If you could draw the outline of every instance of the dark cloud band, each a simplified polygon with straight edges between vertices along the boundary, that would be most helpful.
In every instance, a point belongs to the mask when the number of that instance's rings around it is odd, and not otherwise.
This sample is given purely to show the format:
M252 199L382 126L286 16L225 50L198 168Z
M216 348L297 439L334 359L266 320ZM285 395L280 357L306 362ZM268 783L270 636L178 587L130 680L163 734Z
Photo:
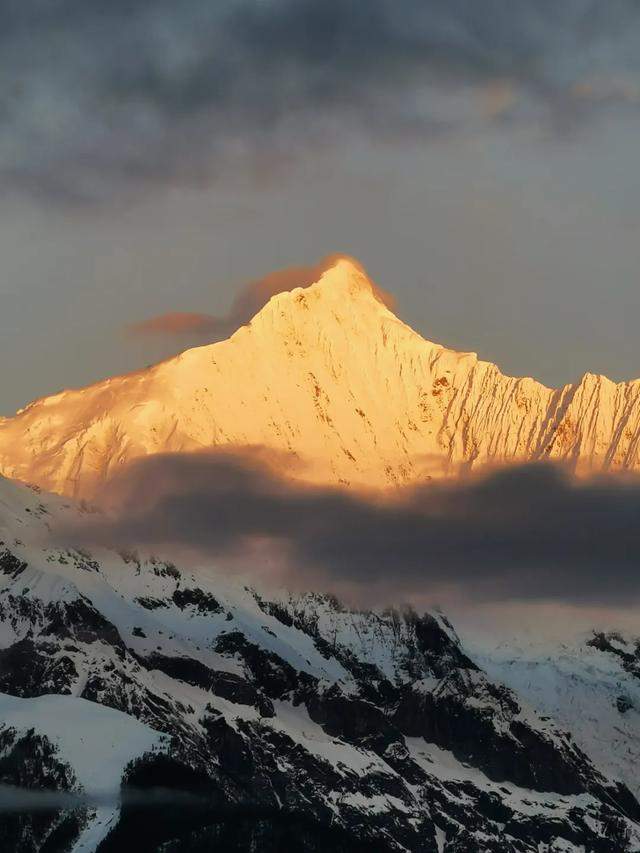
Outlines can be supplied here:
M91 516L90 527L71 533L99 542L196 548L210 558L243 553L256 541L276 543L298 585L351 586L366 598L373 586L377 594L397 598L442 594L446 589L458 596L493 601L513 599L555 601L576 604L628 604L640 598L639 546L640 480L604 477L578 482L562 470L548 465L528 465L452 482L430 483L382 497L309 486L277 476L282 459L274 465L268 453L254 450L241 453L226 451L148 457L137 462L110 484L109 494L116 514L101 521Z
M463 95L476 87L490 86L488 118L494 120L542 109L557 125L572 123L598 106L639 101L640 8L634 0L423 0L264 0L225 0L215 3L204 0L114 0L108 4L97 0L1 0L0 73L3 83L0 98L0 173L4 183L66 199L100 198L126 187L208 180L251 159L269 163L276 154L291 153L308 143L330 140L354 127L376 138L429 138L466 125L466 99L458 97L459 112L437 106L453 90ZM490 97L494 85L511 87L518 97Z

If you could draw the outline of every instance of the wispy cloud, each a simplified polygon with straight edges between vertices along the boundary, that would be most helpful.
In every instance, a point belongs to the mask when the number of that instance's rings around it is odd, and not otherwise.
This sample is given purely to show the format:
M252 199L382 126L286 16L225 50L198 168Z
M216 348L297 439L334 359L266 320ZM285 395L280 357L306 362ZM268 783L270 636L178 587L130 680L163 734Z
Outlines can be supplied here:
M509 600L558 602L575 605L627 605L640 599L639 545L640 485L638 478L601 477L579 482L552 465L526 465L453 481L431 482L391 494L363 495L338 489L314 487L277 475L285 460L252 449L154 456L139 460L111 483L109 494L113 513L107 517L92 516L84 527L65 534L109 544L141 544L197 549L209 558L245 556L245 563L254 543L260 541L263 555L269 542L287 567L289 581L307 587L349 588L367 602L429 596L495 602Z
M223 171L338 138L354 129L376 138L434 138L467 124L469 103L481 103L477 116L484 121L539 112L559 127L614 104L636 105L640 64L640 8L634 0L484 0L371 0L367 3L306 0L228 0L224 2L152 0L59 0L55 2L2 0L0 44L0 174L4 184L66 200L103 198L126 188L211 180Z
M167 336L200 335L206 336L218 334L221 324L224 324L224 319L208 314L184 312L171 312L159 315L129 326L127 331L134 336Z
M217 315L182 312L172 312L156 316L129 326L128 333L135 336L186 337L200 337L212 341L228 337L241 326L247 324L274 295L299 287L306 288L319 280L323 273L339 258L345 256L331 255L314 265L304 266L293 266L275 271L261 278L248 282L239 291L226 315ZM393 296L376 285L372 285L377 296L388 307L393 308L395 304ZM352 263L359 263L350 258Z

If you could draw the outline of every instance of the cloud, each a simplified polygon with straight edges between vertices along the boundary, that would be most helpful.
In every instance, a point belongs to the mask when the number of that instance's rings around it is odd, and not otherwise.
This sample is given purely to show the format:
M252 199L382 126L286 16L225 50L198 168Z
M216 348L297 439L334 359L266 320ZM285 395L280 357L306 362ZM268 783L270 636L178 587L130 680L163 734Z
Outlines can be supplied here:
M191 792L174 789L154 788L149 789L123 788L116 791L104 791L94 792L57 790L41 788L29 788L0 784L0 814L45 812L61 810L74 810L83 808L118 807L122 805L143 808L165 808L169 806L203 809L210 805L207 800Z
M293 266L273 272L259 279L249 282L242 287L236 296L227 315L215 315L194 313L172 312L156 316L128 327L128 332L135 336L194 336L205 337L210 340L227 338L241 326L247 324L274 295L297 287L306 288L319 280L323 273L344 255L330 255L317 264L308 266ZM377 298L391 310L395 307L395 298L378 286L372 283L372 287ZM351 258L351 262L364 269L358 262Z
M213 315L184 312L172 312L159 315L128 327L129 333L136 336L157 335L163 336L192 335L203 335L216 334L221 319Z
M504 120L504 113L545 115L558 124L622 103L632 105L626 94L636 90L640 63L640 8L635 0L483 0L323 0L224 0L215 4L206 0L111 0L58 0L54 2L0 0L3 26L0 35L0 174L5 185L67 201L105 198L126 188L213 180L222 173L289 157L304 147L340 139L354 129L376 139L440 137L473 121ZM592 98L593 80L616 80L616 85L601 84ZM473 93L487 90L484 106Z
M317 488L277 475L286 460L256 448L154 456L136 461L107 487L110 515L91 517L81 529L67 530L63 535L106 544L195 549L208 559L231 559L242 563L271 552L286 566L285 582L308 588L346 589L368 604L411 598L485 602L544 601L573 605L626 606L640 601L639 545L640 481L636 478L599 477L579 482L562 469L543 464L509 468L453 481L432 482L389 494L359 494L335 488Z

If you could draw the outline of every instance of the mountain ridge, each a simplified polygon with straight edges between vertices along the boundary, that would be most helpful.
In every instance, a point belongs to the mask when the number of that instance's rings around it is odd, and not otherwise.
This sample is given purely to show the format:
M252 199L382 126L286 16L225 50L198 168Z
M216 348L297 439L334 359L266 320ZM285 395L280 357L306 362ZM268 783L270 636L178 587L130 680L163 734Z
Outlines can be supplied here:
M89 498L126 463L148 454L230 446L260 445L288 453L299 462L295 475L313 482L384 488L487 464L553 459L570 463L579 472L640 468L640 380L620 383L587 372L578 383L552 390L530 377L506 377L495 364L426 340L387 309L360 266L343 258L328 268L315 284L277 294L249 322L224 341L190 349L147 369L35 400L11 418L0 420L0 473L56 492Z

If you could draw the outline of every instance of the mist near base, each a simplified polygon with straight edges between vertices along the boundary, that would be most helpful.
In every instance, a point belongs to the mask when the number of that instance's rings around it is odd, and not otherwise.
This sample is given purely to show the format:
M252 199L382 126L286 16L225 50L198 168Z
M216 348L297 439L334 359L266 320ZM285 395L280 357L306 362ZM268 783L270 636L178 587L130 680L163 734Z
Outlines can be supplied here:
M0 784L0 814L49 812L59 810L70 811L87 808L114 807L127 806L137 808L162 808L168 806L179 806L183 808L198 809L211 805L204 796L199 796L192 792L161 788L144 789L128 788L112 792L72 791L38 788L31 788Z

